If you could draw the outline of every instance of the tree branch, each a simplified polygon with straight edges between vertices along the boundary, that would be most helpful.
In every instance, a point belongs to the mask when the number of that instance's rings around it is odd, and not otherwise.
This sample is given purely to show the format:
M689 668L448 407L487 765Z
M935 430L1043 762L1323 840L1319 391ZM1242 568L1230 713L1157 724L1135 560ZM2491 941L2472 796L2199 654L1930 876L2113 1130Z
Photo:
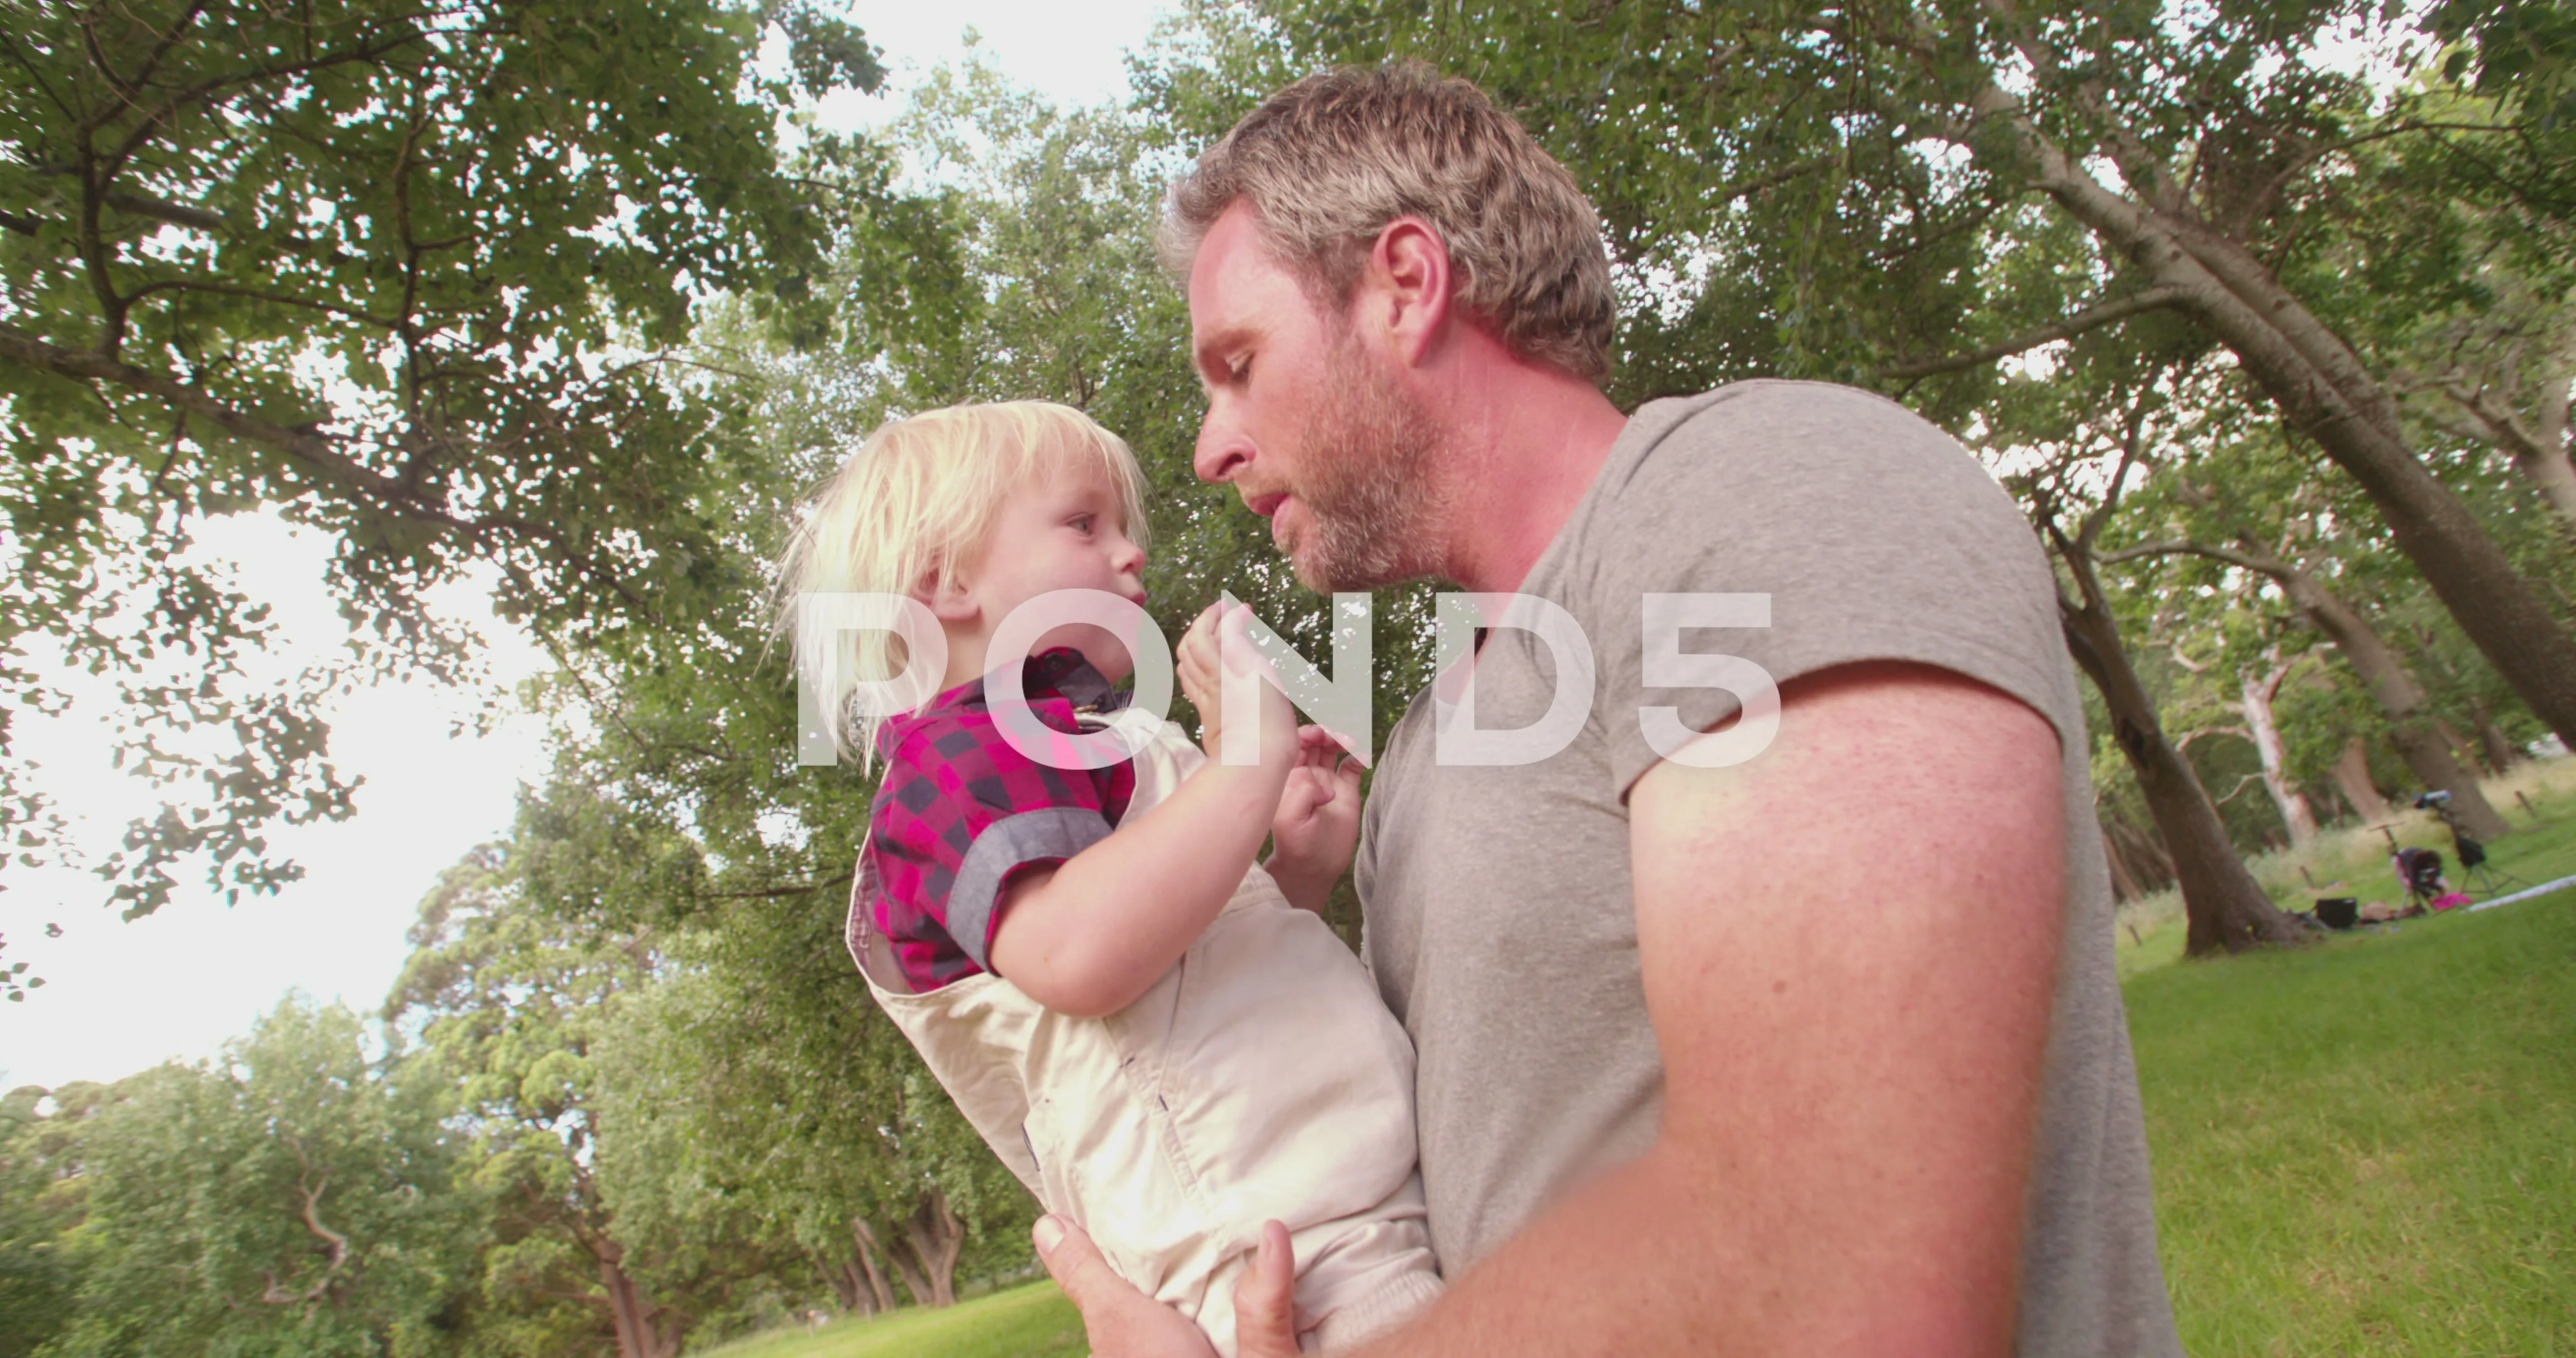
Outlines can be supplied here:
M2176 750L2184 750L2203 736L2232 736L2252 742L2253 738L2250 731L2244 728L2231 726L2213 726L2197 728L2173 739Z
M1882 371L1884 377L1908 380L1976 367L2059 340L2066 339L2143 312L2174 306L2182 297L2182 289L2172 285L2160 285L2131 296L2098 304L2048 325L1976 351L1895 366Z
M698 899L705 901L720 901L781 898L835 889L848 882L853 874L846 872L822 881L803 883L772 889L709 893L701 894Z
M2218 545L2185 540L2175 540L2137 544L2113 551L2097 553L2096 559L2104 564L2113 564L2141 558L2174 555L2197 555L2229 564L2277 579L2283 577L2289 569L2284 563L2259 557Z
M322 420L299 427L280 426L243 413L203 390L94 351L67 349L0 324L0 359L76 380L109 383L160 399L178 410L199 415L245 441L273 449L317 471L327 479L399 515L439 524L477 536L510 532L551 544L574 570L598 580L649 616L651 609L625 582L571 546L560 529L509 514L467 519L415 494L401 478L378 473L333 448L331 439L317 432Z
M169 279L144 285L128 295L127 301L133 302L155 292L186 291L229 296L311 310L362 322L389 331L396 328L395 322L354 309L273 292L225 284Z
M0 324L0 357L37 370L85 381L104 381L159 398L177 408L203 417L244 440L274 448L325 473L335 481L370 494L392 496L399 486L331 448L328 439L316 432L276 425L235 410L204 390L93 351L67 349Z
M108 206L136 215L143 216L211 233L223 230L229 225L221 215L210 210L126 190L110 190L102 195L102 201Z

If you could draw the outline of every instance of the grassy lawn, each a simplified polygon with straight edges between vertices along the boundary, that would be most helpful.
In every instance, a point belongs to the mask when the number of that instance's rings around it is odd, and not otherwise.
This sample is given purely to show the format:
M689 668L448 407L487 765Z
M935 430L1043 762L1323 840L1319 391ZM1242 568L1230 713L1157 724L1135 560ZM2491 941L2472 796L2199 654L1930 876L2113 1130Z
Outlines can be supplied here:
M2179 926L2133 947L2127 995L2153 1149L2164 1256L2187 1348L2198 1355L2340 1354L2576 1355L2576 889L2486 912L2419 919L2300 951L2159 968L2157 953L2179 948ZM2576 872L2576 803L2533 794L2548 823L2496 845L2497 866L2536 882Z
M2121 965L2154 1156L2164 1258L2186 1346L2195 1355L2461 1355L2465 1358L2576 1358L2576 888L2491 911L2423 918L2334 937L2315 948L2177 966L2183 934L2178 902L2152 900L2122 909ZM709 1352L727 1358L1051 1358L1085 1351L1078 1317L1050 1283L1037 1282L954 1307L770 1334ZM2522 831L2493 845L2495 867L2535 883L2576 873L2576 759L2562 759L2488 786L2491 798ZM2294 909L2332 882L2365 900L2397 898L2381 835L2359 829L2326 836L2310 855L2256 860L2257 879ZM2451 849L2438 828L2409 820L2396 829L2400 842ZM2519 789L2540 811L2537 825L2512 794Z
M1087 1352L1079 1316L1051 1282L1041 1281L963 1302L945 1311L904 1309L878 1320L843 1319L810 1333L798 1328L774 1332L703 1352L707 1358L1075 1358Z
M2404 905L2406 895L2389 868L2391 835L2399 845L2438 849L2454 887L2471 885L2459 870L2449 834L2429 814L2409 810L2399 814L2387 833L2365 826L2329 831L2306 853L2279 852L2248 861L2257 880L2284 909L2306 910L2317 895L2353 896L2362 901ZM2492 868L2534 884L2576 874L2576 758L2526 765L2503 778L2485 781L2486 795L2518 832L2489 846ZM2186 932L2179 893L2167 890L2120 907L2119 968L2124 979L2180 960ZM2546 819L2536 824L2530 806Z

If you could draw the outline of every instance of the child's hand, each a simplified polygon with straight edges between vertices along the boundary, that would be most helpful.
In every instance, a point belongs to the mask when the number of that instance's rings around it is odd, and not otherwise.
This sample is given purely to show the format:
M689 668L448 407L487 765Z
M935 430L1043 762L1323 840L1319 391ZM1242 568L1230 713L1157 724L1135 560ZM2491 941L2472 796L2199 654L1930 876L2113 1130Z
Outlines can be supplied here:
M1290 772L1272 827L1274 854L1266 867L1293 904L1320 913L1331 890L1350 863L1359 833L1361 766L1356 759L1344 758L1340 745L1319 726L1299 728L1299 758Z
M1261 703L1259 762L1266 767L1298 758L1296 710L1268 672L1268 666L1251 647L1245 634L1251 611L1241 604L1228 613L1213 603L1192 622L1179 647L1178 670L1183 690L1201 717L1200 745L1210 758L1222 763L1223 694L1229 654L1235 659L1235 683L1254 683Z
M1212 602L1192 621L1179 646L1177 656L1178 675L1184 693L1198 713L1200 721L1199 743L1210 759L1219 758L1222 720L1220 678L1221 666L1215 626L1221 605Z

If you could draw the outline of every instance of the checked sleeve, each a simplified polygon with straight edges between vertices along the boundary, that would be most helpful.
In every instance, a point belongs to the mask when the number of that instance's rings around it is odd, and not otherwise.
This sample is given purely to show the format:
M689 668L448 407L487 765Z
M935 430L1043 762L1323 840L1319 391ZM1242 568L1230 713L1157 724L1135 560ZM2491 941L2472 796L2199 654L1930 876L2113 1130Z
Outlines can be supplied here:
M1008 743L981 704L941 714L908 730L892 752L872 813L871 847L881 887L877 921L908 978L920 990L932 989L991 968L989 950L1003 892L1012 878L1026 868L1063 862L1107 836L1125 808L1133 783L1132 766L1123 763L1096 770L1060 770L1030 759Z

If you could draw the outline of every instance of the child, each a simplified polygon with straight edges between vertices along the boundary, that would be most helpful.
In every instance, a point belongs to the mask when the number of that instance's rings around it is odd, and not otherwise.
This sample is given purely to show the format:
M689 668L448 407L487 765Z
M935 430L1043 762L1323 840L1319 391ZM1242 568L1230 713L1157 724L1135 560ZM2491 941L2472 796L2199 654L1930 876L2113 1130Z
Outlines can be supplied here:
M1125 1278L1198 1322L1221 1354L1234 1353L1233 1295L1268 1219L1286 1223L1298 1266L1296 1321L1305 1349L1346 1348L1400 1321L1439 1292L1414 1157L1412 1049L1361 966L1315 913L1349 861L1358 829L1358 774L1266 684L1258 766L1217 764L1170 722L1135 757L1094 769L1058 769L1023 755L1004 738L986 699L987 653L997 629L1020 603L1058 589L1100 590L1142 604L1142 476L1124 443L1077 411L1020 401L939 410L880 428L828 485L791 552L783 584L793 592L906 593L929 606L949 652L938 694L912 713L852 712L853 677L899 672L899 643L880 631L797 637L800 673L823 692L841 746L885 765L853 891L848 943L872 991L982 1135L1049 1210L1081 1223ZM1022 688L1040 722L1064 733L1104 726L1125 697L1110 686L1133 665L1126 642L1095 625L1050 632L1021 668ZM1219 621L1211 608L1184 638L1181 668L1214 752ZM1252 862L1266 835L1277 847L1266 866Z

